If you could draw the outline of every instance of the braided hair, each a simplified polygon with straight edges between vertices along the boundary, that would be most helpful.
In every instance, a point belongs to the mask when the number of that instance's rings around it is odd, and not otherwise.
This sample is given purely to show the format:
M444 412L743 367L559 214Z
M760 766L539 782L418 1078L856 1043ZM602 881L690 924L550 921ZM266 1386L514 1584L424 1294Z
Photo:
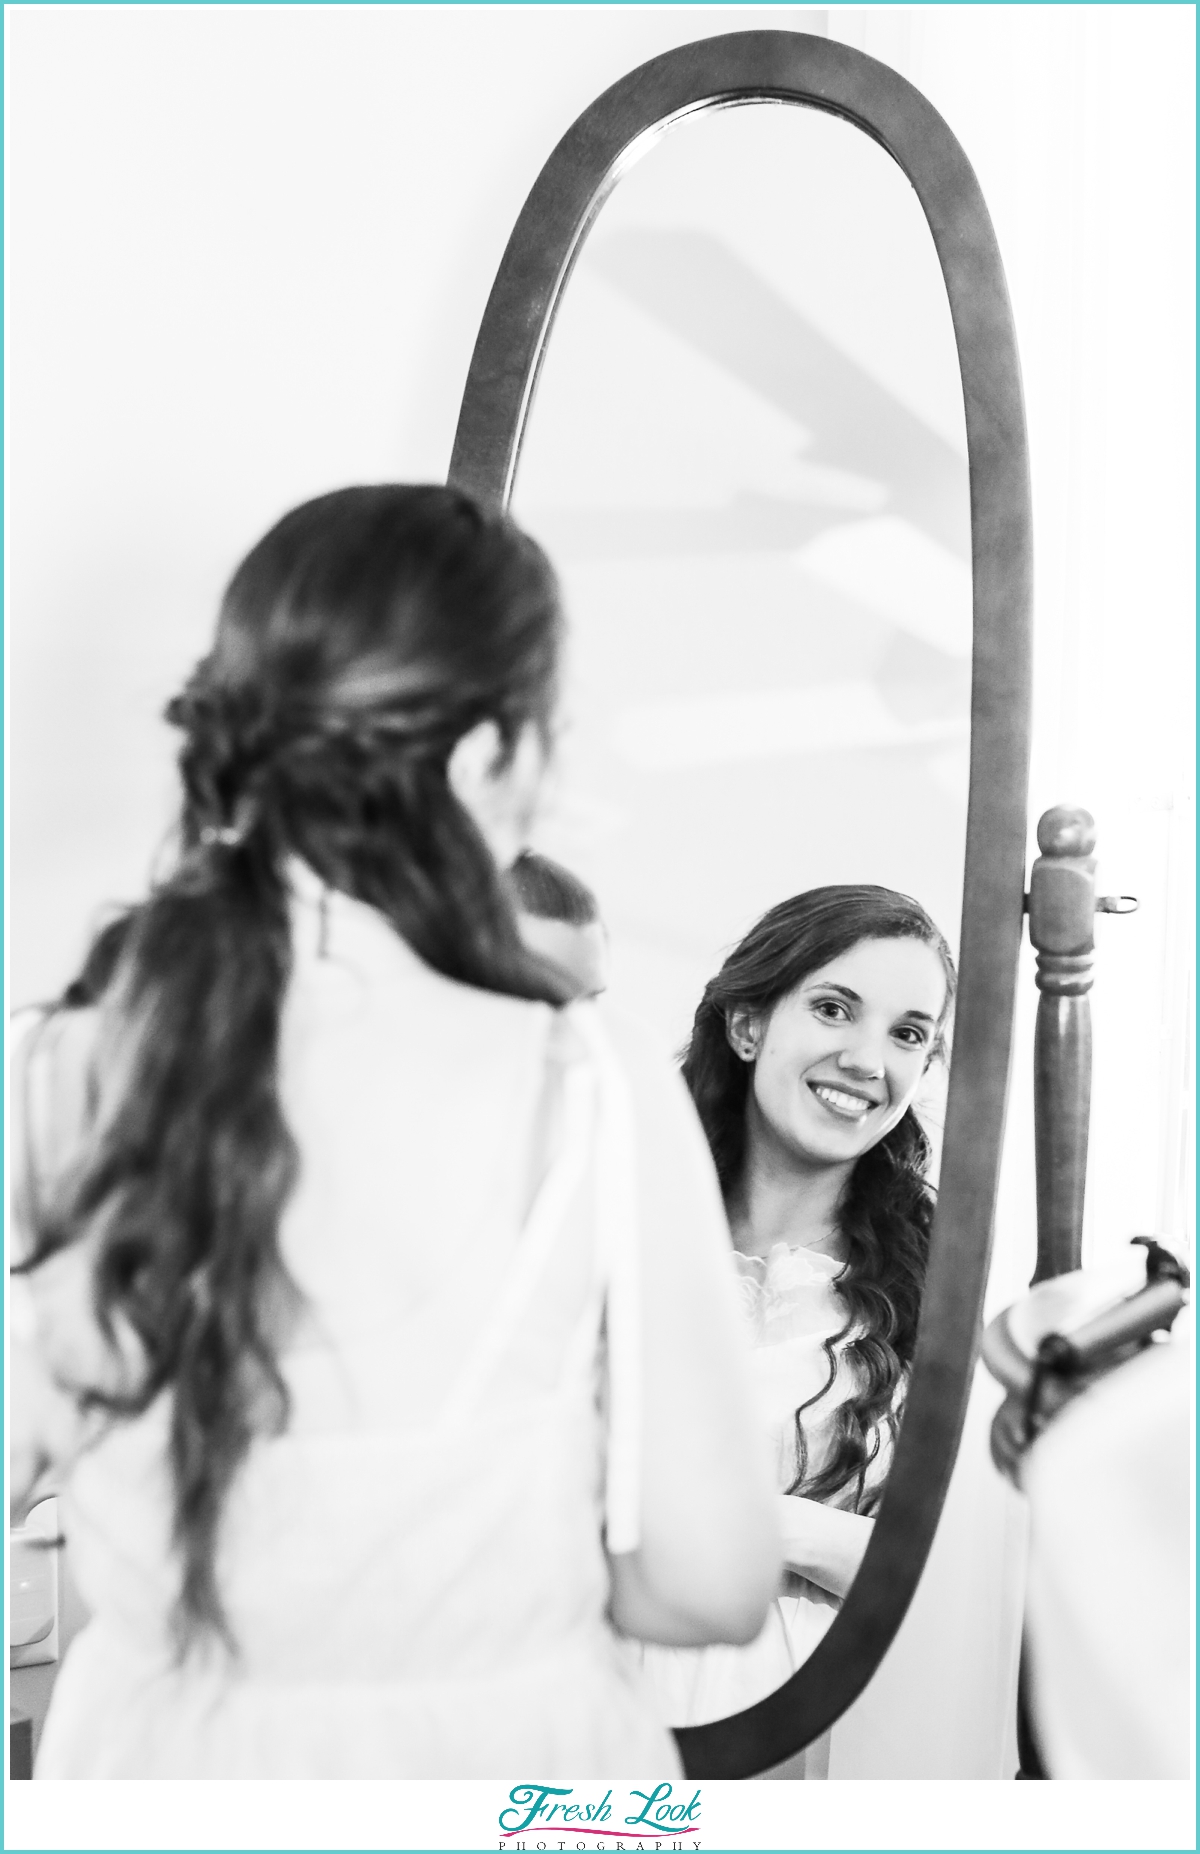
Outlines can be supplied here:
M376 908L427 964L446 976L486 990L561 1004L566 986L522 943L499 869L447 776L454 744L481 720L496 725L503 764L529 725L548 731L561 627L557 587L545 555L507 518L448 488L373 486L327 494L288 513L248 555L226 590L213 646L166 712L183 734L178 858L146 900L103 928L60 1006L96 1005L92 1116L80 1162L35 1195L30 1269L82 1238L94 1254L94 1311L114 1357L111 1381L80 1388L80 1400L114 1418L137 1416L169 1390L174 1545L182 1567L174 1633L181 1657L202 1636L232 1642L214 1567L224 1498L255 1437L284 1427L289 1403L278 1361L282 1322L295 1302L277 1248L281 1218L300 1160L280 1106L277 1065L282 1006L291 966L287 858L300 856L328 885Z
M848 1257L836 1285L847 1312L843 1327L826 1342L827 1381L794 1412L798 1470L788 1491L824 1501L848 1487L855 1488L855 1510L868 1511L872 1499L864 1492L867 1469L878 1453L884 1428L895 1429L898 1396L914 1352L935 1199L927 1177L932 1148L911 1107L894 1127L855 1162L838 1207L838 1223ZM683 1057L683 1072L709 1142L727 1203L742 1183L746 1157L746 1120L752 1065L735 1055L726 1033L731 1014L742 1009L766 1015L813 973L867 939L910 938L930 945L940 957L946 979L946 998L931 1054L944 1054L945 1028L954 998L955 970L946 940L916 900L873 885L833 885L804 892L773 907L749 930L705 989ZM833 1387L840 1349L857 1389L837 1410L825 1466L810 1476L804 1414Z

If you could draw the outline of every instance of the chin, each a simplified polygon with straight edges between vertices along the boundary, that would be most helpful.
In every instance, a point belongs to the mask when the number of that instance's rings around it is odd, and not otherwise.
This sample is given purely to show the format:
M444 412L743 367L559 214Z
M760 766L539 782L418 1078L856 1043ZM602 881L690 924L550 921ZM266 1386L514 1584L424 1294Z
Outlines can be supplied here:
M844 1137L830 1136L826 1131L820 1136L805 1137L802 1132L793 1136L793 1142L798 1152L808 1161L826 1165L843 1164L848 1160L855 1160L874 1143L873 1139L848 1132Z

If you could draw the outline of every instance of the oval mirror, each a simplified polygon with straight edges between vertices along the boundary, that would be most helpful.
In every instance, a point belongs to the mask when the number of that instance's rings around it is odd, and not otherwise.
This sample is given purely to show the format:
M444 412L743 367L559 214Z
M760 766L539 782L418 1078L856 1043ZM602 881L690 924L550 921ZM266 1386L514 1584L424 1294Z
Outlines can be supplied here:
M917 896L958 942L960 982L949 1090L921 1104L934 1136L945 1114L939 1198L916 1352L900 1430L863 1564L835 1618L799 1628L792 1674L745 1668L730 1717L693 1695L680 1703L680 1745L690 1775L744 1777L777 1765L824 1732L866 1685L901 1622L935 1531L965 1412L987 1271L1022 911L1028 733L1029 513L1022 405L1006 290L986 210L962 151L929 104L894 72L850 48L804 35L755 31L707 40L665 54L612 87L570 130L543 170L510 240L481 327L460 416L450 479L512 509L546 545L562 574L571 629L558 802L545 845L596 888L612 938L612 993L681 1044L703 987L730 945L774 901L828 881L873 881Z
M962 400L951 319L936 254L913 190L881 147L827 112L757 105L688 115L627 173L601 210L562 297L515 478L511 507L557 562L571 626L555 804L536 841L602 896L611 949L610 995L682 1047L706 983L753 922L778 900L827 883L869 881L915 896L957 937L967 808L971 632L970 515ZM785 1490L797 1479L796 1423L804 1426L807 1485L837 1409L822 1341L845 1322L832 1258L775 1248L738 1260L756 1340L755 1375ZM768 1696L808 1657L836 1612L831 1591L791 1577L753 1651L715 1654L649 1649L643 1659L672 1725L706 1724ZM870 1514L886 1480L886 1438L861 1490L852 1474L822 1500ZM917 1110L936 1141L943 1117L944 1064L928 1069Z

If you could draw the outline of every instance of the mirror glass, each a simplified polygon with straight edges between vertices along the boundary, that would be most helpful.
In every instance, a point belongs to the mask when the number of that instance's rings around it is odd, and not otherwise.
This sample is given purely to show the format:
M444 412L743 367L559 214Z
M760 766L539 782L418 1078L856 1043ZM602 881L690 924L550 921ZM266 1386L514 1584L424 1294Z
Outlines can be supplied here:
M884 150L851 124L807 107L758 103L696 113L672 127L621 178L584 243L550 336L516 480L512 512L548 549L562 576L571 635L557 776L536 842L594 889L610 938L609 995L682 1046L705 984L750 925L775 902L821 884L873 882L917 897L955 946L961 901L968 781L971 596L969 502L962 394L949 308L932 240L912 187ZM766 1694L803 1661L839 1606L806 1584L811 1614L793 1611L768 1651L716 1650L666 1671L677 1725L726 1716ZM757 1344L761 1393L785 1427L801 1392L787 1382L784 1352ZM934 1063L917 1103L936 1150L946 1073ZM801 1377L825 1369L817 1332ZM721 1654L741 1657L722 1675Z

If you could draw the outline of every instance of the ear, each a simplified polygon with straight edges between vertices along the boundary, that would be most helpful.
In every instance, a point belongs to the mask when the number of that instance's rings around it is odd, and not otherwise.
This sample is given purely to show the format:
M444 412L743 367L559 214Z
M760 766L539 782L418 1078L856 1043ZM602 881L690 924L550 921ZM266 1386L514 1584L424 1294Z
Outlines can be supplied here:
M500 732L494 720L488 719L478 723L459 739L452 750L447 766L448 782L454 795L472 819L498 863L503 867L497 835L497 773L502 754Z
M448 783L455 797L471 817L501 870L509 869L525 847L532 820L544 757L534 727L526 727L510 756L505 755L500 731L494 719L479 722L456 742L447 764Z
M480 722L459 738L451 753L448 764L448 771L451 787L459 801L469 808L494 772L501 756L501 740L498 726L494 720L488 719Z
M731 1048L742 1061L752 1062L757 1058L761 1037L761 1023L758 1015L746 1007L737 1007L726 1014L726 1037Z

